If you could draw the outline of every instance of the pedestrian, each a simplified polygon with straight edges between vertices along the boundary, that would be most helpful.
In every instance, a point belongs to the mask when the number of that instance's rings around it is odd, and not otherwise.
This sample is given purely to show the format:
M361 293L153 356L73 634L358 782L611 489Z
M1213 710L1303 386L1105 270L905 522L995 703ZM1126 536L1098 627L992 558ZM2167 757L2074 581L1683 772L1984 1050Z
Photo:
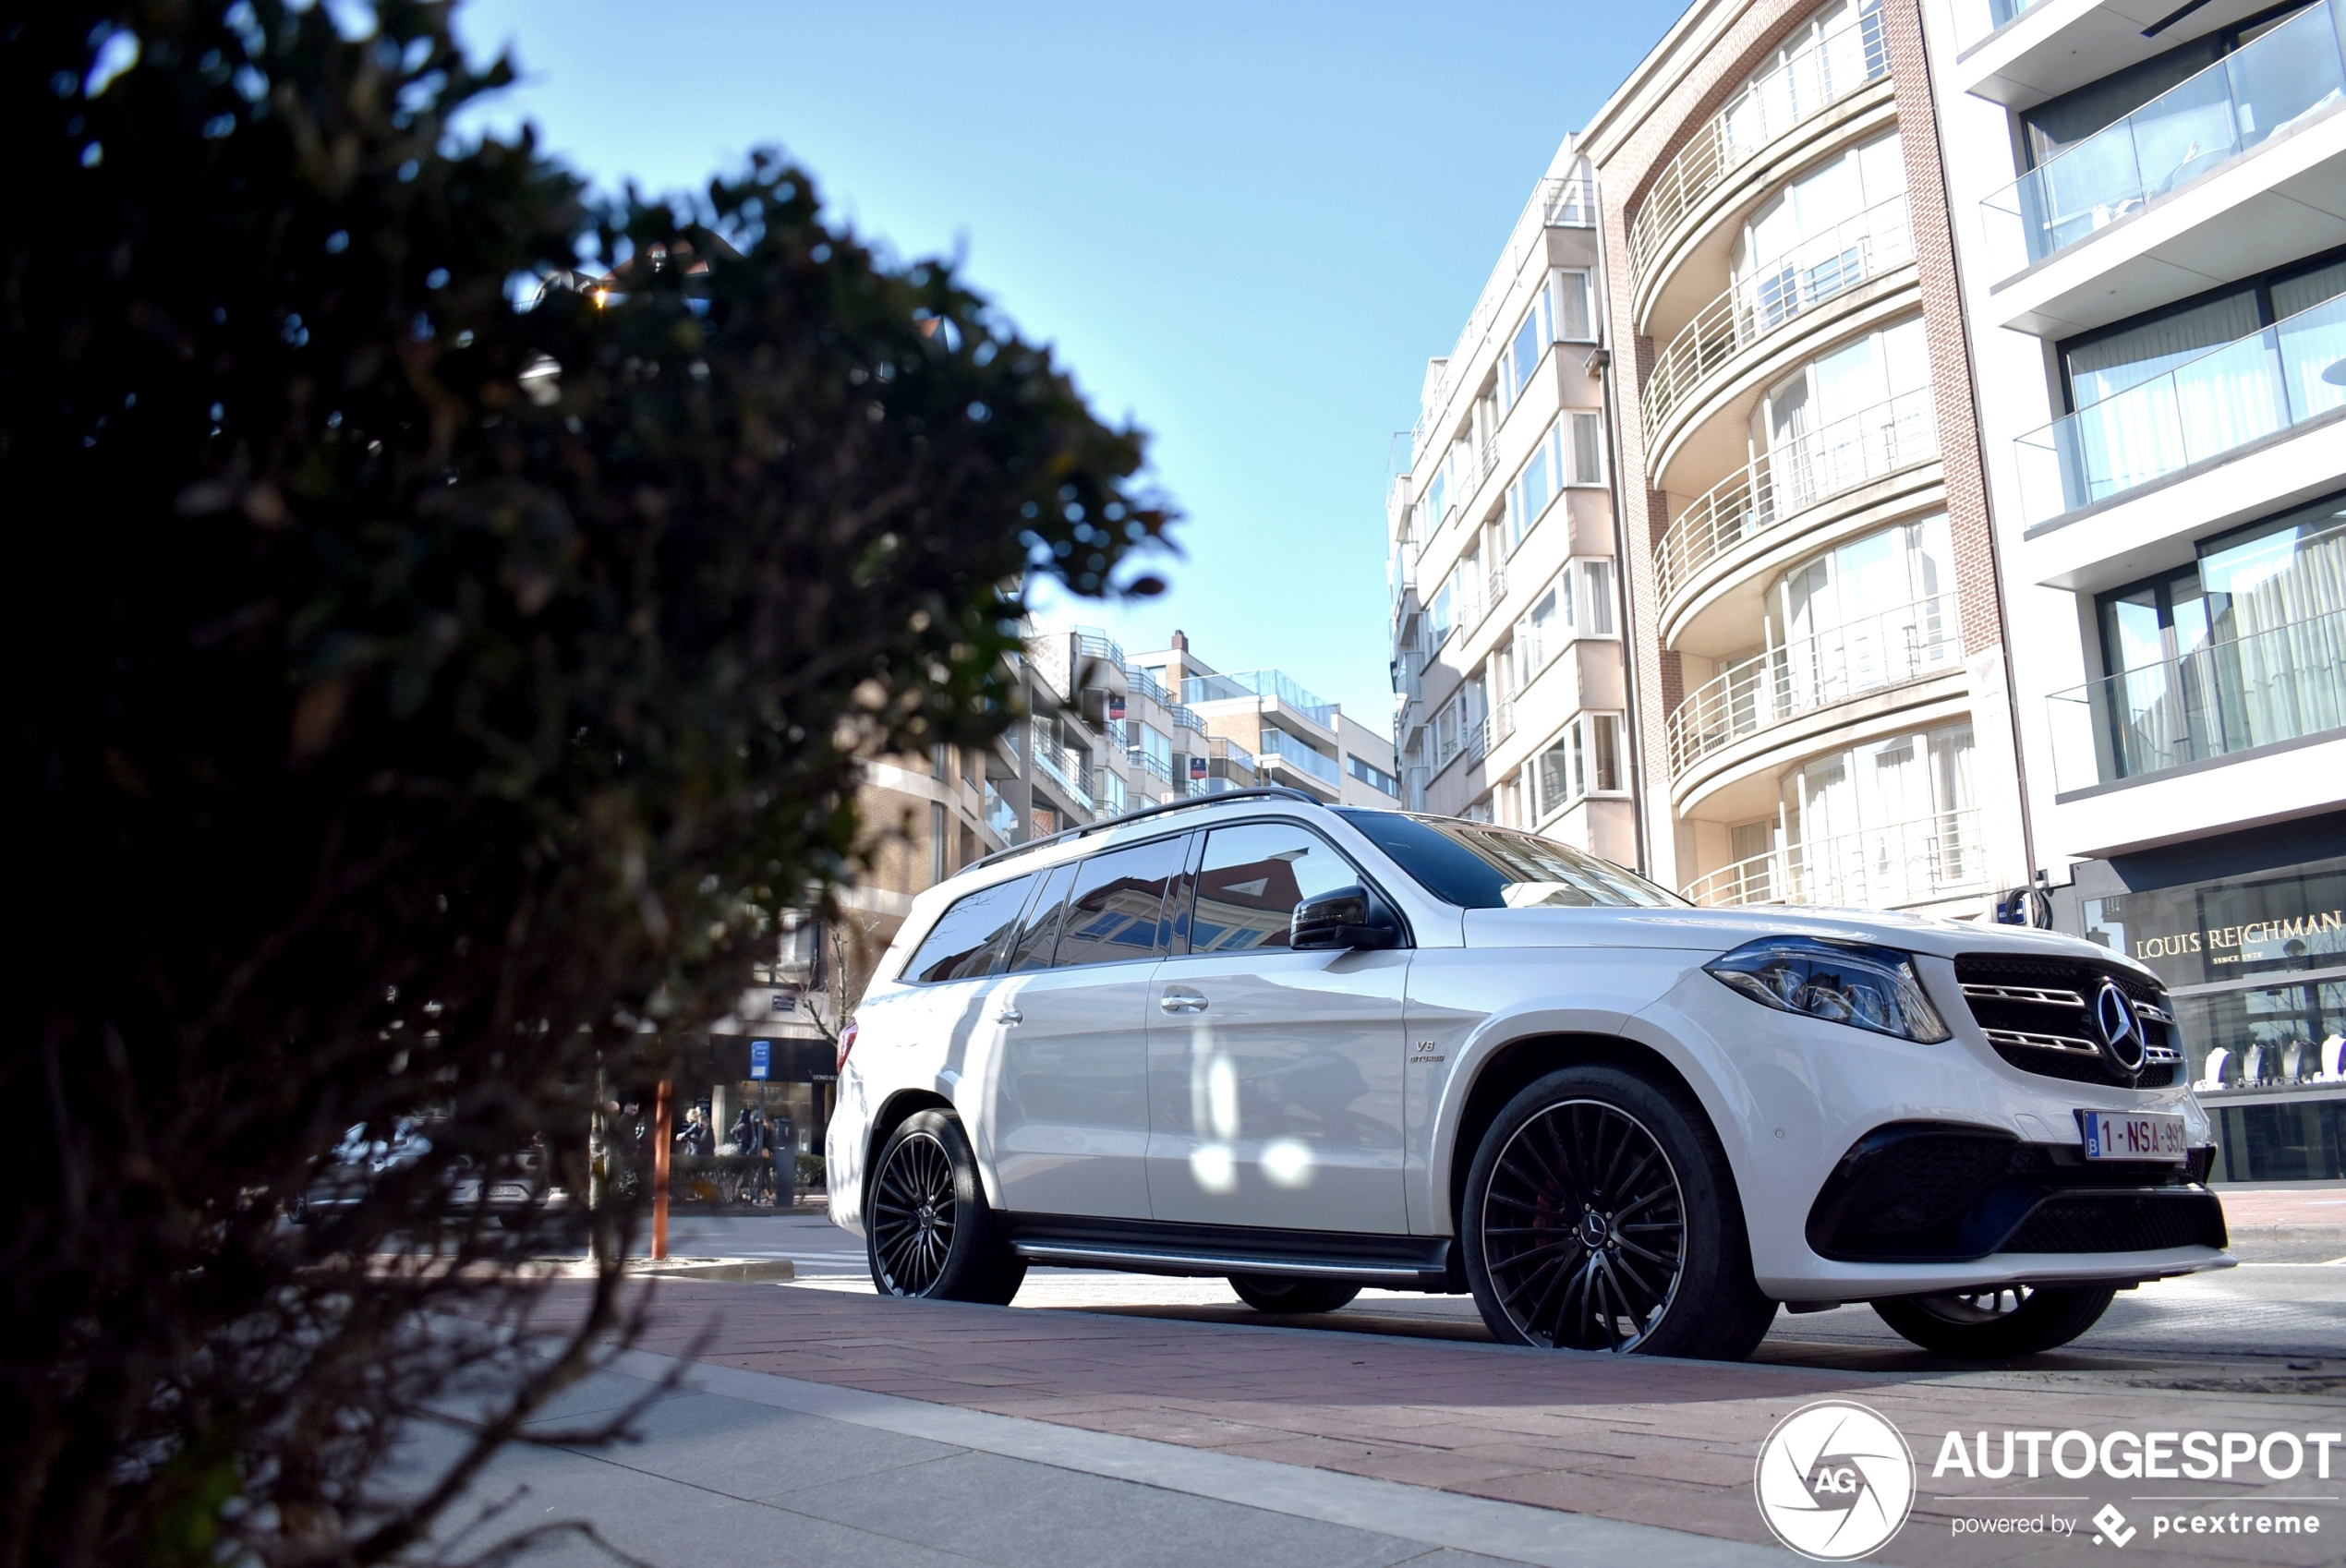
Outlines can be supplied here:
M673 1140L678 1152L689 1157L697 1158L707 1155L710 1148L710 1129L699 1104L695 1103L688 1108L684 1124L678 1131Z
M754 1104L744 1106L732 1130L733 1146L738 1155L751 1159L752 1190L757 1195L753 1200L770 1204L773 1200L774 1182L770 1160L767 1158L770 1146L769 1129L761 1109Z

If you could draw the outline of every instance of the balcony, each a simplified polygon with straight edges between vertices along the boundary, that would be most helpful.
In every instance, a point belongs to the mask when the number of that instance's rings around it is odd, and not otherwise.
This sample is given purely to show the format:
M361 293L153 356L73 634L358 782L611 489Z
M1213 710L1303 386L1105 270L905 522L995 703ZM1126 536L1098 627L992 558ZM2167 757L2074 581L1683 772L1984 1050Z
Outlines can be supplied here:
M2063 791L2150 775L2261 747L2346 729L2346 611L2333 611L2194 650L2186 655L2097 681L2050 697L2056 789Z
M1699 383L1743 350L1778 332L1826 302L1913 260L1906 198L1902 194L1856 214L1767 264L1765 270L1736 283L1695 316L1658 355L1646 381L1643 404L1647 431L1655 432L1673 410L1688 401Z
M1264 761L1276 763L1304 774L1333 790L1340 789L1342 773L1336 760L1310 747L1300 741L1276 728L1265 726L1261 732L1260 756Z
M1926 386L1825 425L1750 463L1693 501L1672 525L1656 550L1657 592L1665 604L1706 566L1747 540L1827 500L1939 455L1934 389Z
M1239 699L1275 700L1323 728L1333 730L1337 707L1306 690L1281 670L1257 670L1185 678L1181 702L1191 706Z
M1990 275L2006 279L2097 233L2338 103L2346 90L2346 66L2329 0L2325 0L2178 85L1982 201Z
M1989 871L1978 811L1971 807L1807 843L1795 843L1727 865L1687 886L1682 892L1691 902L1706 907L1770 904L1886 909L1926 903L1987 888Z
M1950 594L1916 602L1799 639L1737 662L1689 694L1666 720L1666 744L1672 773L1681 775L1702 758L1796 716L1907 681L1962 662L1962 648L1955 597Z
M1038 731L1034 737L1032 749L1034 759L1044 775L1050 778L1072 802L1087 814L1096 811L1096 801L1089 786L1088 770L1070 751L1046 739Z
M1640 205L1627 235L1633 288L1641 286L1672 235L1700 202L1758 152L1809 117L1890 71L1882 14L1868 11L1821 39L1817 46L1754 81L1701 127L1659 174Z
M992 781L986 780L983 788L984 819L986 826L1005 846L1014 840L1017 826L1017 812L998 790Z
M2032 525L2096 503L2346 407L2346 296L2340 296L2182 364L2016 440L2024 523Z
M1953 0L1949 7L1956 49L1960 52L1969 49L2032 8L2043 0Z

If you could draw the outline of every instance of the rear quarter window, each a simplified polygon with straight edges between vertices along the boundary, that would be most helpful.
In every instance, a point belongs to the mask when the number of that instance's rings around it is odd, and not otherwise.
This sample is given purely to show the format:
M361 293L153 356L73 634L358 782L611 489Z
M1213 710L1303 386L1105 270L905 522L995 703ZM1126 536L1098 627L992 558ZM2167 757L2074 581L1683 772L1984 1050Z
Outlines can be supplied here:
M907 963L903 978L915 983L934 983L988 975L1015 935L1019 920L1036 880L1030 874L971 892L951 903Z

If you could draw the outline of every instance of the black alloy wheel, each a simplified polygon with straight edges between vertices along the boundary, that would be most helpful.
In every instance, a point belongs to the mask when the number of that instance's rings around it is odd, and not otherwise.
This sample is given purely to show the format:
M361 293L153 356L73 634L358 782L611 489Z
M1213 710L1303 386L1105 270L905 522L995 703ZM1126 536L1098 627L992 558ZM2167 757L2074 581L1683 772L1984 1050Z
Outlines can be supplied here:
M1559 1348L1737 1359L1748 1355L1765 1334L1776 1306L1754 1285L1739 1204L1723 1152L1701 1111L1689 1099L1618 1067L1586 1066L1554 1072L1520 1092L1487 1130L1468 1178L1459 1229L1468 1280L1486 1325L1501 1342Z
M1360 1286L1331 1280L1252 1275L1231 1275L1227 1281L1243 1302L1261 1312L1278 1314L1305 1314L1331 1312L1341 1309L1359 1295Z
M1871 1303L1879 1318L1902 1335L1921 1347L1952 1357L1996 1359L2037 1354L2070 1343L2093 1327L2114 1299L2115 1286L2044 1287L2018 1285L1988 1289L1880 1300Z
M1007 1305L1022 1282L1026 1266L1001 1236L998 1220L986 1201L973 1152L957 1120L942 1111L917 1112L892 1133L876 1164L866 1207L867 1254L874 1283L882 1295Z
M1558 1347L1616 1351L1634 1350L1668 1310L1683 1276L1687 1238L1684 1199L1668 1156L1648 1128L1616 1106L1594 1100L1566 1100L1546 1106L1518 1128L1501 1152L1482 1204L1485 1260L1502 1310L1525 1341Z

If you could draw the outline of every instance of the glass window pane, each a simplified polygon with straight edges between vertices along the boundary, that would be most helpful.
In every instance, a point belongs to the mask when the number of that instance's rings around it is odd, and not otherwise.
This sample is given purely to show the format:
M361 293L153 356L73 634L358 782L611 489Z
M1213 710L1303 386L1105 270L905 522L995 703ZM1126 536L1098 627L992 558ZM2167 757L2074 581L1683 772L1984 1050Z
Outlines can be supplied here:
M1010 945L1035 878L1030 874L970 893L951 904L906 966L906 979L925 983L976 977L989 973Z
M2254 291L2245 290L2140 326L2067 349L2064 354L2074 408L2085 408L2170 370L2200 355L2256 332L2259 325Z
M1307 829L1288 824L1260 823L1214 830L1209 837L1198 876L1190 951L1199 953L1287 947L1291 915L1299 902L1359 882L1358 873L1324 840Z
M1574 482L1583 484L1599 484L1603 482L1601 420L1596 413L1574 413L1569 415L1572 446L1572 477Z
M1559 271L1554 275L1556 301L1556 338L1565 341L1589 341L1593 339L1590 282L1588 272L1578 271Z
M1100 854L1085 862L1075 883L1053 963L1058 967L1155 958L1162 949L1161 905L1168 884L1179 874L1185 838L1173 838Z
M2346 261L2340 261L2271 286L2275 318L2284 320L2346 293Z
M1022 972L1050 967L1061 926L1065 899L1079 867L1072 862L1052 869L1012 944L1006 972Z

